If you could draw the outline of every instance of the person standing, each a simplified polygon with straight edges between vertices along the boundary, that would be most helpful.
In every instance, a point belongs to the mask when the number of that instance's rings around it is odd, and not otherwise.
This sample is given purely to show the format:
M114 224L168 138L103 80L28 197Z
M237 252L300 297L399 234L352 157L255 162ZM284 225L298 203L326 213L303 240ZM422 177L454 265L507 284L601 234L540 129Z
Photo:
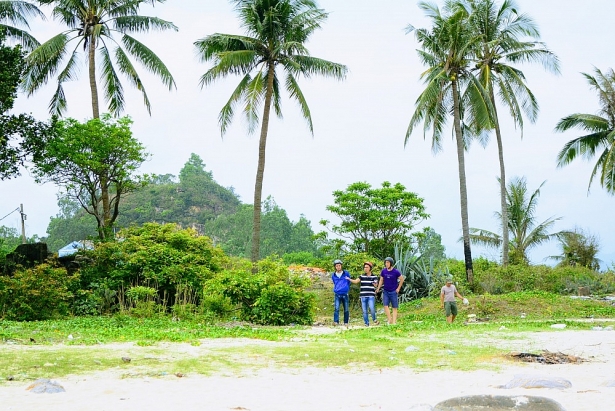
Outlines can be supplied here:
M360 297L364 322L365 326L369 326L369 314L371 313L373 324L378 325L379 323L377 319L375 308L375 288L379 278L372 273L373 266L373 262L366 261L363 266L364 274L355 279L349 279L350 282L355 283L360 283Z
M335 326L339 325L339 313L340 305L343 304L344 314L344 325L348 328L349 318L349 294L350 284L349 280L351 279L350 275L347 271L342 269L342 260L336 259L333 263L335 270L332 274L331 277L333 283L334 301L334 316L333 320Z
M381 272L380 277L376 291L376 294L383 287L383 301L384 309L389 325L395 325L397 320L398 302L398 295L404 282L404 278L400 272L400 271L393 267L395 261L390 257L386 257L384 261L385 267ZM389 308L390 304L392 308L392 316Z
M446 284L441 289L440 299L441 301L441 308L444 308L447 321L447 323L452 324L454 321L458 313L455 297L462 299L464 304L468 304L468 300L463 297L452 283L452 277L448 277L446 280Z

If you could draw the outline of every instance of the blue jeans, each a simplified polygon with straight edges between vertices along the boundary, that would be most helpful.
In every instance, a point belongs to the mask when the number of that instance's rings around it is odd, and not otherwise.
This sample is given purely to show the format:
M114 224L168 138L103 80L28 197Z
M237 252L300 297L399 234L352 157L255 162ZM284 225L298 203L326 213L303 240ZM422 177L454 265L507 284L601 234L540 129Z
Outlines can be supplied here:
M349 320L349 294L335 294L334 307L334 322L339 324L339 315L340 303L344 304L343 305L344 313L344 324L348 324Z
M373 297L360 297L361 301L363 316L364 321L366 325L369 325L369 322L368 307L371 312L373 322L377 321L376 320L375 303L375 297L371 296Z

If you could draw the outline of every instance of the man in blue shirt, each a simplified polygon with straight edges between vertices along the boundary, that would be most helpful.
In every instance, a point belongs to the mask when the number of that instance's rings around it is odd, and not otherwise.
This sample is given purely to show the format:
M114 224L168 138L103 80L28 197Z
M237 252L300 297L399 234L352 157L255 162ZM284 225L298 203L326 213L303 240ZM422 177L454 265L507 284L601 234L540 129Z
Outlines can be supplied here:
M398 294L404 282L404 278L399 271L393 267L394 261L392 257L386 257L384 261L385 267L382 271L376 291L376 294L383 286L383 301L385 313L387 317L389 325L396 325L398 306ZM389 303L392 307L392 317L389 309Z
M347 271L342 269L342 260L336 260L333 262L335 270L332 274L331 277L333 283L334 301L334 324L335 326L339 325L339 312L340 304L343 304L344 312L344 324L348 328L349 318L349 305L350 275Z

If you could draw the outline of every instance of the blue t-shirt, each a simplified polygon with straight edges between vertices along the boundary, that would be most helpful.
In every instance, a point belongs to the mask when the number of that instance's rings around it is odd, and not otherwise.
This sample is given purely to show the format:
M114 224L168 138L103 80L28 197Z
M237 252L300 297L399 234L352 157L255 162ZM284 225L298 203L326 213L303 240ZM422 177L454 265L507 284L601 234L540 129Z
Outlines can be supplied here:
M384 290L389 291L395 291L398 286L398 280L401 276L401 273L397 269L393 268L390 271L385 268L381 271L381 276L383 279L383 286Z

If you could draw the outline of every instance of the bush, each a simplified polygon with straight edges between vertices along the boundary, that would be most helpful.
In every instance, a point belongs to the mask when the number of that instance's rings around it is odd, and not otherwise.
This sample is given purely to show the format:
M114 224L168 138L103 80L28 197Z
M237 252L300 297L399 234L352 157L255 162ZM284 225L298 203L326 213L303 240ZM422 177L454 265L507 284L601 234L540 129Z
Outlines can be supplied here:
M286 265L297 264L308 266L312 266L316 264L317 260L313 254L309 252L299 252L287 253L282 256L282 260Z
M79 275L69 276L64 268L53 267L49 264L42 264L33 268L17 270L13 277L0 276L0 314L5 318L10 320L29 321L42 320L64 316L69 314L71 303L74 297L73 291L77 289L79 282Z
M134 294L139 290L149 288L148 297L157 303L174 305L178 296L186 297L180 290L201 290L206 282L214 277L228 261L221 249L214 247L209 237L199 236L193 229L182 229L172 224L164 225L149 223L139 227L133 227L120 231L118 235L123 240L98 244L94 250L82 252L84 262L81 269L81 289L91 290L102 296L113 297L114 301L104 300L105 309L116 307L116 300L122 300L124 288ZM145 301L146 296L140 295L127 295L133 300Z
M311 284L309 278L291 273L288 268L279 260L269 258L258 262L258 272L254 274L247 270L229 270L220 274L205 286L204 295L208 296L203 302L203 310L229 312L229 304L239 307L241 320L269 325L308 324L313 322L314 297L303 289Z
M251 320L256 323L261 324L276 325L299 324L312 324L314 315L313 312L314 296L294 289L286 284L277 284L264 289L254 304L251 311Z

